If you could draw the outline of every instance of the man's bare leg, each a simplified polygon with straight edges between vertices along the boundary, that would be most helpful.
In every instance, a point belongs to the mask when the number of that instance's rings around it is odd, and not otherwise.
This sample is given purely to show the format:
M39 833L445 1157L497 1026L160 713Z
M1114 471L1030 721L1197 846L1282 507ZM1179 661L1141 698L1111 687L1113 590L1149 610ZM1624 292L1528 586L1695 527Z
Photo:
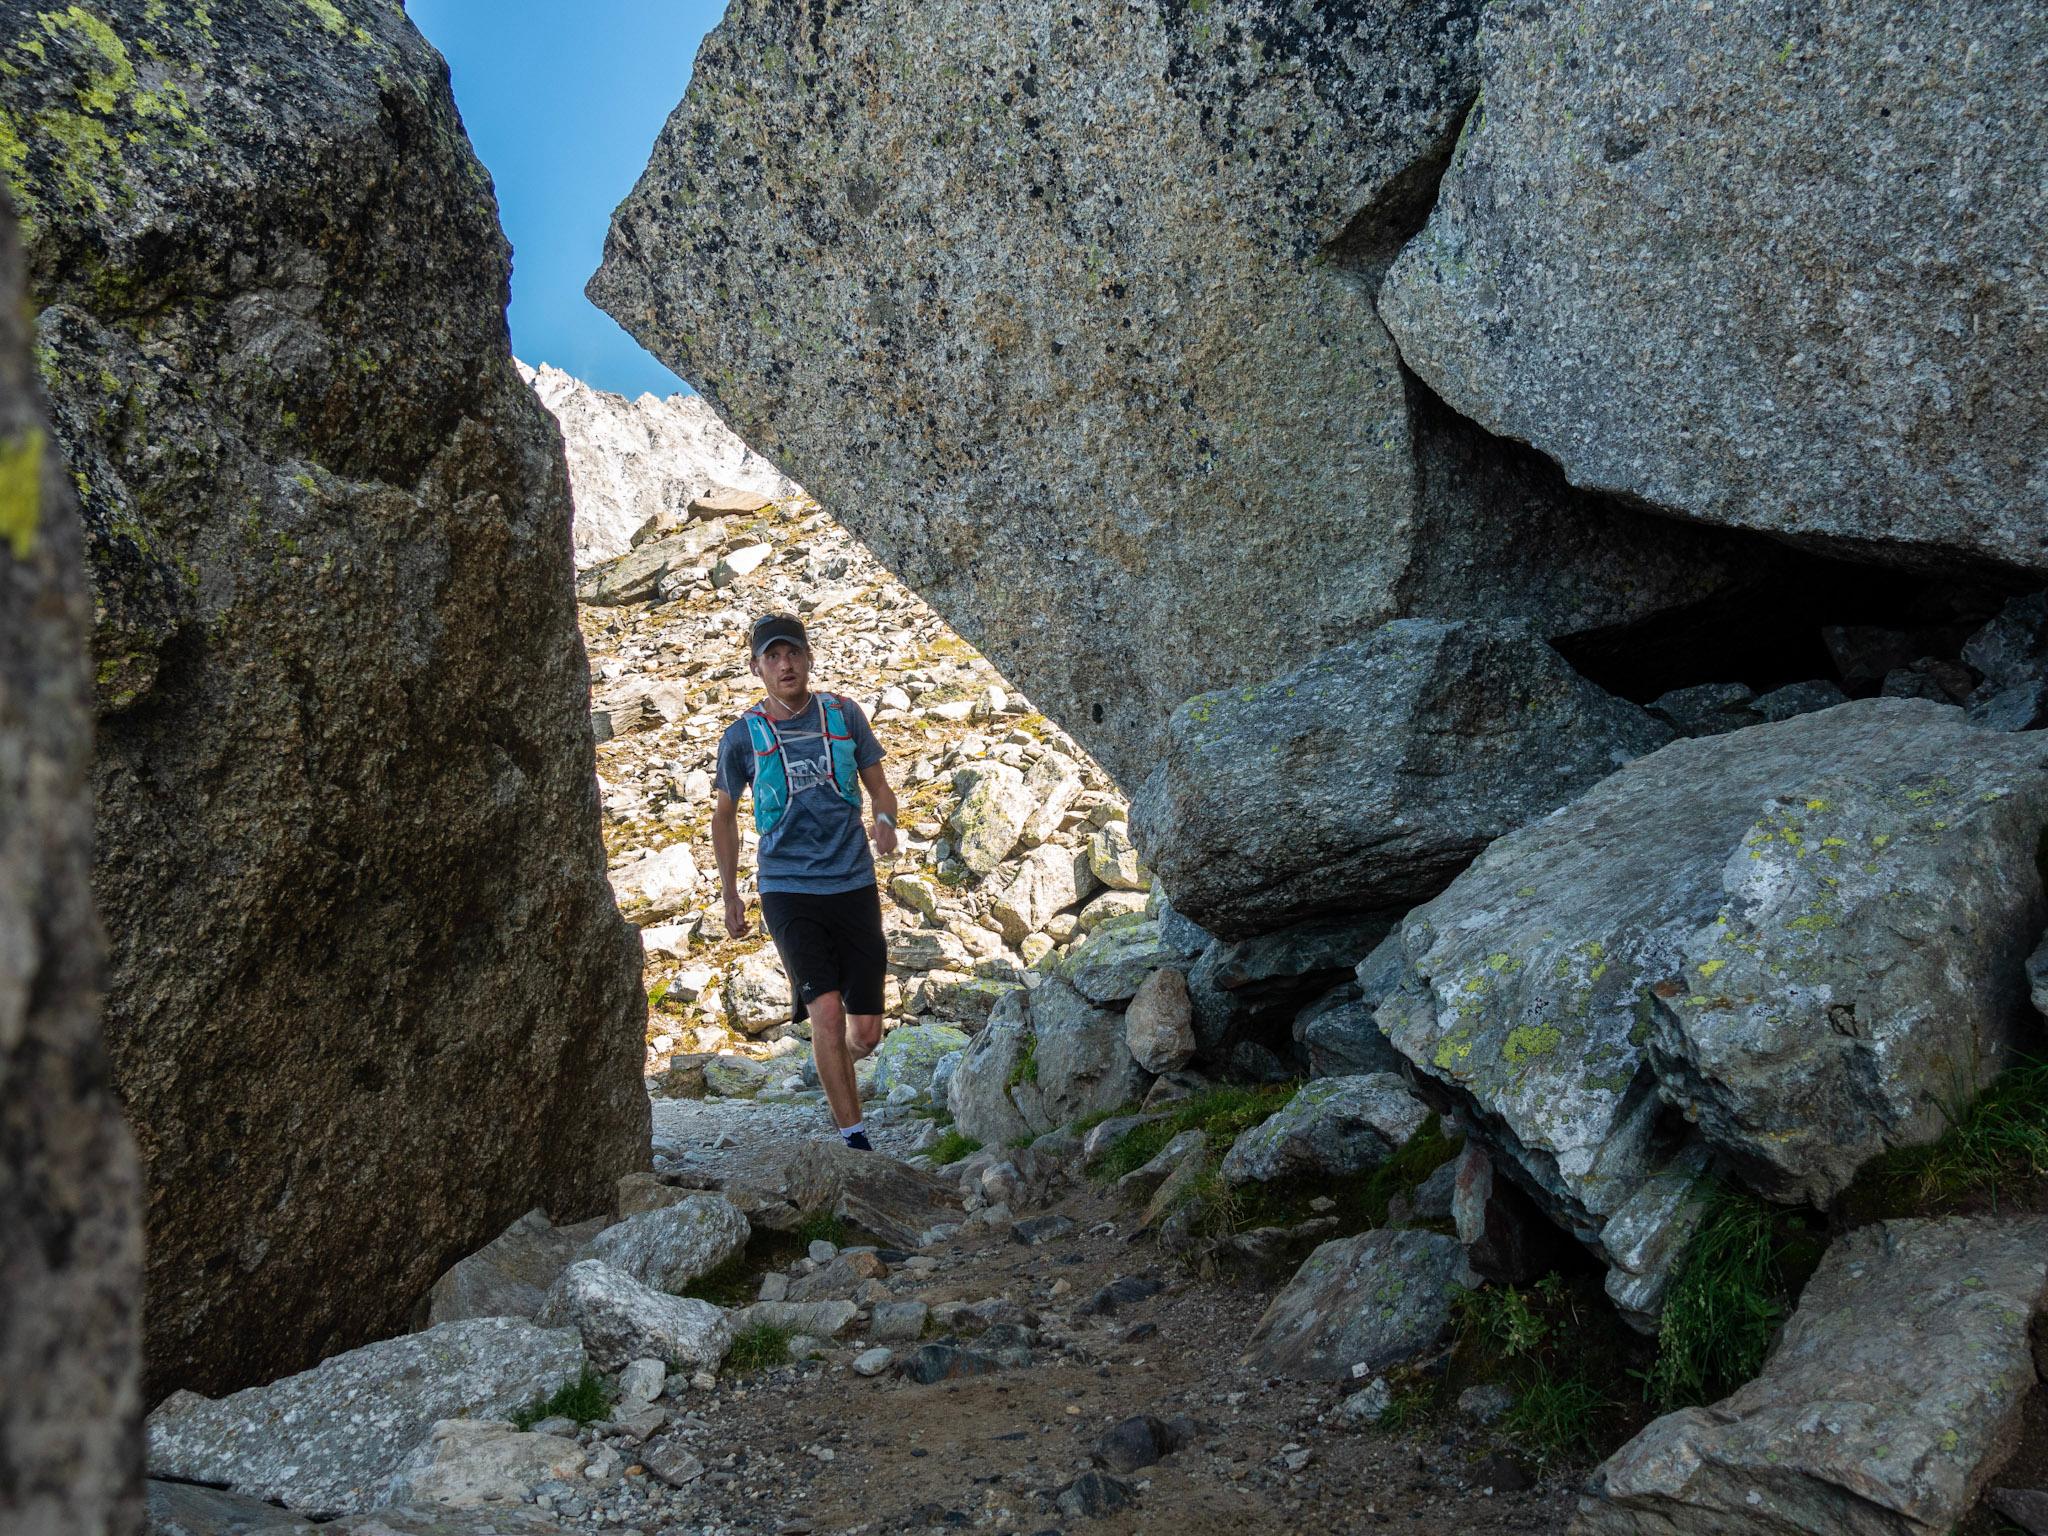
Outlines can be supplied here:
M876 1049L882 1037L883 1015L847 1015L845 1033L850 1058L854 1063L863 1060Z
M844 1013L841 993L836 991L822 994L808 1003L808 1012L812 1028L812 1043L818 1076L837 1126L843 1129L860 1123L862 1118L849 1043L850 1023Z

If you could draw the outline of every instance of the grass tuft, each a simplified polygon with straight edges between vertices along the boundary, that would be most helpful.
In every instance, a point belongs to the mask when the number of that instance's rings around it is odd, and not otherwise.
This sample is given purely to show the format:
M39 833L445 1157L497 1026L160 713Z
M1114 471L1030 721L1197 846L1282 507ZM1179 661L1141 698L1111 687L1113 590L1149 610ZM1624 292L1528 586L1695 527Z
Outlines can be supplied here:
M1859 1216L1943 1214L1964 1207L2038 1198L2041 1182L2048 1179L2048 1058L2023 1060L2008 1068L1971 1102L1952 1111L1950 1128L1930 1146L1897 1149L1879 1160L1860 1179L1846 1200Z
M1821 1240L1805 1218L1770 1205L1750 1192L1712 1183L1704 1191L1706 1210L1672 1280L1661 1315L1656 1356L1645 1378L1646 1397L1661 1411L1711 1402L1755 1376L1789 1308L1797 1285L1818 1261Z
M1220 1156L1238 1134L1270 1117L1291 1100L1299 1086L1298 1082L1254 1087L1224 1087L1170 1104L1159 1119L1134 1128L1118 1139L1095 1167L1094 1177L1108 1183L1146 1164L1176 1136L1192 1128L1204 1131L1213 1153Z
M950 1128L934 1141L927 1154L934 1167L942 1167L968 1156L982 1148L982 1143L954 1128Z
M748 1372L763 1370L785 1363L789 1357L788 1345L795 1331L760 1322L737 1334L725 1362L726 1367L737 1371Z
M1006 1079L1006 1088L1013 1088L1027 1082L1035 1084L1038 1080L1038 1065L1036 1055L1036 1042L1035 1037L1028 1041L1022 1054L1012 1066Z
M1498 1426L1501 1436L1544 1462L1583 1462L1601 1457L1640 1428L1643 1407L1609 1393L1605 1383L1620 1379L1629 1361L1646 1347L1618 1317L1594 1274L1547 1274L1533 1286L1489 1286L1456 1297L1456 1333L1447 1370L1433 1382L1430 1412L1444 1411L1467 1385L1488 1382L1504 1386L1513 1400Z
M609 1412L613 1400L602 1378L586 1366L574 1381L566 1382L548 1397L537 1399L526 1408L515 1412L510 1421L519 1431L529 1431L536 1422L552 1417L566 1417L581 1425L603 1420Z
M843 1247L847 1240L847 1229L840 1217L829 1211L821 1210L805 1214L795 1230L795 1236L806 1248L810 1242L822 1240Z
M1584 1364L1568 1374L1555 1374L1545 1368L1534 1371L1516 1395L1514 1404L1499 1423L1503 1432L1518 1443L1531 1447L1549 1457L1594 1460L1606 1450L1604 1424L1616 1403L1595 1385Z

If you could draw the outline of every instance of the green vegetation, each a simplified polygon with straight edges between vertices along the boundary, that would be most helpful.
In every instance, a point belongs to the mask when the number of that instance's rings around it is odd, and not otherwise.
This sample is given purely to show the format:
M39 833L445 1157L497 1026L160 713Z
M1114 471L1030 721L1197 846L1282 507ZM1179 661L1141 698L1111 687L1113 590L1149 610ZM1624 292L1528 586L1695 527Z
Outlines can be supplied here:
M1457 1300L1456 1383L1477 1376L1499 1382L1513 1394L1513 1404L1498 1426L1505 1436L1544 1459L1591 1460L1603 1454L1627 1432L1619 1422L1630 1406L1605 1392L1596 1382L1611 1379L1617 1361L1611 1334L1622 1326L1604 1300L1586 1293L1592 1282L1550 1274L1528 1289L1500 1285L1462 1294Z
M1272 1116L1292 1099L1300 1084L1291 1083L1254 1087L1226 1086L1167 1105L1161 1118L1133 1128L1117 1140L1093 1171L1098 1179L1109 1182L1146 1164L1176 1136L1190 1129L1200 1129L1207 1136L1212 1154L1219 1158L1238 1134Z
M941 1167L981 1150L982 1143L950 1127L933 1144L927 1153L934 1167Z
M45 439L41 429L32 426L23 433L0 440L0 543L7 545L16 561L25 561L34 550L41 517L41 485L44 461Z
M1034 1036L1026 1043L1023 1053L1012 1066L1006 1078L1006 1087L1012 1088L1027 1082L1035 1084L1038 1080L1038 1067L1036 1055L1036 1041Z
M1409 1141L1384 1163L1367 1173L1356 1192L1363 1227L1371 1228L1386 1225L1392 1199L1411 1197L1418 1186L1433 1172L1462 1151L1464 1138L1445 1134L1438 1116L1432 1113Z
M550 1417L565 1417L581 1425L603 1420L609 1414L612 1399L600 1376L586 1367L577 1378L559 1387L552 1395L534 1402L510 1416L514 1427L522 1431L530 1430L535 1423Z
M838 1216L828 1211L821 1210L806 1213L796 1230L795 1235L801 1244L805 1246L814 1241L825 1241L841 1247L848 1241L845 1225Z
M1705 1213L1673 1277L1660 1320L1656 1357L1645 1377L1646 1398L1661 1411L1713 1401L1755 1375L1794 1297L1819 1257L1824 1240L1807 1217L1768 1204L1753 1194L1716 1182L1702 1187Z
M762 1323L749 1327L736 1336L724 1363L730 1369L746 1372L762 1370L787 1362L788 1345L794 1331Z
M1951 1111L1949 1129L1930 1146L1896 1149L1870 1166L1843 1199L1844 1208L1856 1222L1901 1215L1931 1215L2018 1202L2038 1207L2048 1175L2048 1058L2023 1060L2005 1071L1972 1101Z

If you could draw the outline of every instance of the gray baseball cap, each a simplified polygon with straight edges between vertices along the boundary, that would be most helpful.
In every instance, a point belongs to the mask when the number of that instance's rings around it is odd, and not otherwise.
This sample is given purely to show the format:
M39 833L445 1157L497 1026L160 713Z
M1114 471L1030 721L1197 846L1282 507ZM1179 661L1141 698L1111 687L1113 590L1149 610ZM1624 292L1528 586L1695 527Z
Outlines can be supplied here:
M750 629L749 644L752 657L759 658L771 644L786 640L804 650L809 651L807 634L803 623L793 616L782 614L770 614L756 619Z

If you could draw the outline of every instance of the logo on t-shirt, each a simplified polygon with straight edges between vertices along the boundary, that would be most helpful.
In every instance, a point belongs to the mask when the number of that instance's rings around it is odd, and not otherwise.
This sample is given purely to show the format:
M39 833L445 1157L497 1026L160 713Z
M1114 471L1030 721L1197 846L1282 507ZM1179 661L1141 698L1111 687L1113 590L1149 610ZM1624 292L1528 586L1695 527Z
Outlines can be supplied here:
M823 739L819 738L822 750L816 758L800 757L785 736L783 745L789 792L792 797L820 787L830 788L836 794L837 790L833 775L829 747L823 747Z

